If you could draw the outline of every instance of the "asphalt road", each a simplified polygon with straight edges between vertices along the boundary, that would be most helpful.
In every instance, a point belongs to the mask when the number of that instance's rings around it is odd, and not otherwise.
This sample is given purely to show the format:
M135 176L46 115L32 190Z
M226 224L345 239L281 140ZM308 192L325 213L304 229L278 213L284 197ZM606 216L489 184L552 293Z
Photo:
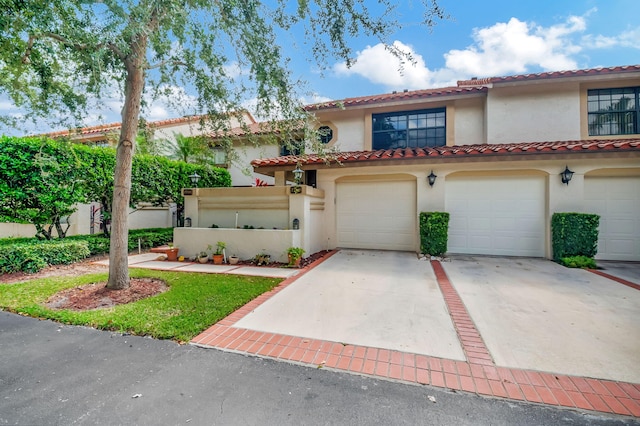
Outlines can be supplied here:
M39 425L111 424L140 425L484 425L640 425L638 419L596 414L481 397L469 394L449 392L427 386L410 385L264 359L176 344L171 342L65 325L0 312L0 424Z

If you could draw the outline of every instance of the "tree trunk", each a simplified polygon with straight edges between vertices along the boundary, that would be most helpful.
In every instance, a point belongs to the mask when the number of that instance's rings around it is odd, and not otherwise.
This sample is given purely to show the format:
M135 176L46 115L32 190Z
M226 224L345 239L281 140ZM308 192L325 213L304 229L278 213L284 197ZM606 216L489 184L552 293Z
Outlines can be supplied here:
M125 64L127 72L125 87L125 99L122 111L122 127L116 153L116 160L111 225L109 268L109 276L107 288L114 289L123 289L128 288L130 284L127 258L128 254L128 211L131 189L132 160L140 110L145 78L144 62L146 50L146 36L139 36L132 41L131 51L125 60Z

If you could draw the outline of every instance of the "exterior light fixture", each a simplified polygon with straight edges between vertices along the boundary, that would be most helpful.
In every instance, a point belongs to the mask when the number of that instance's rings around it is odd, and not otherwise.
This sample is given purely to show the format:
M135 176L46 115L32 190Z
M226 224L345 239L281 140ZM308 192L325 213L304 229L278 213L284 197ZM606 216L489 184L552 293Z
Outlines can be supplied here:
M561 173L560 174L562 182L563 183L567 185L571 180L574 173L574 172L569 169L568 170L568 166L566 166L564 171Z
M292 222L292 228L293 230L297 230L300 229L300 223L299 219L295 218L294 218Z
M438 176L434 174L432 170L431 172L427 177L428 182L431 187L434 185L437 177Z
M184 227L191 227L192 225L192 219L190 217L186 217L188 218L185 218L184 223Z
M198 186L198 181L200 180L201 176L199 176L195 171L194 174L190 175L189 177L191 181L195 188L199 187Z
M302 175L303 177L304 171L301 169L300 168L298 164L295 170L293 170L295 184L298 185L300 185L302 180Z

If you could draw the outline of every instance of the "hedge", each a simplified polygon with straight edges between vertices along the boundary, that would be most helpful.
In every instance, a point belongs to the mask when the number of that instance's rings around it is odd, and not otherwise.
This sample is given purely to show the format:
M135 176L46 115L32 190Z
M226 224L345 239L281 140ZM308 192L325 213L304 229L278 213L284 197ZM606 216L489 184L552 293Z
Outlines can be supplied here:
M40 270L49 265L60 264L67 264L79 261L89 256L89 251L87 241L76 241L56 240L54 241L40 241L36 243L22 243L5 246L0 251L0 272L5 273L19 272L19 271L32 273Z
M585 256L592 259L597 253L599 215L594 214L576 213L554 213L551 222L553 257L556 262L561 262L562 258L578 256Z
M81 235L46 241L39 240L35 238L10 238L0 239L0 272L9 273L21 271L32 273L51 265L77 262L90 256L108 253L110 248L110 239L101 234ZM171 242L173 238L173 228L150 228L129 231L129 238L128 247L129 251L137 250L139 240L141 248L146 249Z
M440 256L447 252L448 234L448 226L450 215L446 212L421 212L419 217L420 223L420 232L421 252L433 256Z

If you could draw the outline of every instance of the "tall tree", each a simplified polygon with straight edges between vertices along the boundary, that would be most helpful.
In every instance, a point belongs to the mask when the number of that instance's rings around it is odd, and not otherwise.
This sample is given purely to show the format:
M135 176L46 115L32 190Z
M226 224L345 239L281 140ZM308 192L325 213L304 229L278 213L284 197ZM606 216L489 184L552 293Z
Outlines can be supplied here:
M328 66L328 58L333 57L352 63L351 38L360 35L377 37L383 41L400 26L391 0L301 0L294 2L283 0L94 0L0 0L3 12L0 18L0 94L5 92L17 106L25 109L29 115L45 117L55 124L62 117L82 118L92 108L92 100L110 96L112 88L117 87L123 98L121 130L117 146L108 288L120 289L129 286L127 258L127 215L131 186L131 166L144 92L175 96L177 87L187 87L198 94L194 113L205 114L212 119L228 120L231 112L240 110L241 101L251 98L257 99L257 113L262 116L283 118L298 126L301 114L278 35L285 34L295 26L302 26L308 38L311 52L321 67ZM429 26L444 15L435 0L422 0L424 8L423 22ZM229 68L232 59L245 74L234 84ZM225 125L211 126L216 132ZM286 131L281 121L280 130Z

